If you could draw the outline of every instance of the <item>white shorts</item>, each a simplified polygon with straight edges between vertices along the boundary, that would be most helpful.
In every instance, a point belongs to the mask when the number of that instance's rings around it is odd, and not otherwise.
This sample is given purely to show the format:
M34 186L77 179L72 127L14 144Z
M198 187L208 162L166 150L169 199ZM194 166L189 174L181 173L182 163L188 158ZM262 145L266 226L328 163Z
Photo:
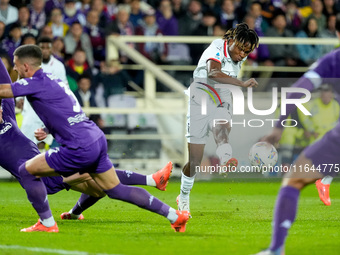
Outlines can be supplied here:
M223 123L230 122L232 118L232 102L231 93L221 96L222 106L216 99L214 103L214 101L205 91L190 87L188 91L189 100L188 101L187 126L187 132L186 136L188 143L197 144L206 144L209 134L212 129L214 125L218 125L218 123ZM205 96L207 103L206 114L202 114L202 98L203 94Z

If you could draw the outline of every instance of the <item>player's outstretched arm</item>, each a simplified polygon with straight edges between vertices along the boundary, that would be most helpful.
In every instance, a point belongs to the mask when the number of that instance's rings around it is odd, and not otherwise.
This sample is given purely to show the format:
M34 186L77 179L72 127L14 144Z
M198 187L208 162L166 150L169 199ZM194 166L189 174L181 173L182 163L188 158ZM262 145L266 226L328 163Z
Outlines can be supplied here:
M0 96L1 100L3 98L13 98L14 96L12 91L11 84L0 84Z
M210 59L207 62L208 78L213 79L213 80L222 84L230 84L242 87L257 87L258 85L257 81L253 78L250 79L245 82L242 81L232 77L226 74L221 71L221 63L218 62Z

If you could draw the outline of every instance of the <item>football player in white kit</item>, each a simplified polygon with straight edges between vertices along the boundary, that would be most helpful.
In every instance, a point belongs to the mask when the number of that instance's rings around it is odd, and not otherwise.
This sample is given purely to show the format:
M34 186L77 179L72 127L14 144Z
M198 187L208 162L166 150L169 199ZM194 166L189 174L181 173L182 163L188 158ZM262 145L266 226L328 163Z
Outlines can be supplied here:
M215 84L222 84L233 85L243 87L257 87L258 84L255 79L250 79L244 82L237 79L238 74L241 68L242 64L250 53L258 46L259 39L255 31L249 28L246 23L241 23L226 32L222 39L214 40L210 45L203 53L195 70L193 76L194 80L188 89L189 103L187 118L187 136L189 156L189 161L184 167L182 171L180 195L177 198L178 209L190 211L189 202L189 197L194 181L196 171L196 167L200 167L207 138L210 131L212 131L217 147L216 153L219 157L221 166L237 166L238 163L236 159L232 157L232 149L229 143L230 121L232 117L232 99L230 90L226 88L216 88ZM213 126L213 119L218 119L229 120L229 123ZM203 106L202 101L205 97L205 102L206 110L204 115L202 110Z
M45 143L51 145L53 138L50 134L43 141L39 141L35 138L34 133L38 128L42 128L44 125L31 106L26 97L24 97L24 102L22 114L23 118L21 129L22 133L31 140L37 144L40 151L44 151ZM68 84L65 67L63 63L57 59L52 55L52 40L47 37L43 37L38 39L37 45L42 49L43 59L41 67L45 73L50 73L56 77L60 79L66 84Z

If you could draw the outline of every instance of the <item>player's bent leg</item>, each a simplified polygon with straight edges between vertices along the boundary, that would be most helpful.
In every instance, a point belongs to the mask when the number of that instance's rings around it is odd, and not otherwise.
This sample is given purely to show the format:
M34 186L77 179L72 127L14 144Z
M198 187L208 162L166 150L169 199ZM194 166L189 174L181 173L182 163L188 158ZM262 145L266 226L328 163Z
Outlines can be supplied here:
M302 189L307 185L314 182L315 180L320 178L322 174L318 172L311 172L306 169L312 169L312 161L305 157L304 153L301 153L295 164L298 167L295 169L302 169L301 172L294 171L290 171L285 177L282 182L282 186L279 192L275 207L273 225L273 230L271 243L269 249L274 254L280 254L283 248L288 232L296 217L297 207L300 191ZM298 166L303 166L301 168Z
M92 180L92 177L87 173L79 174L81 173L76 173L70 176L66 177L63 176L63 182L66 183L72 187L73 186L78 186L76 185L81 184L87 181Z
M38 162L43 161L39 155L23 164L19 168L19 173L21 178L21 182L26 191L28 199L38 214L40 219L36 224L31 227L23 229L20 231L25 232L41 231L48 232L57 232L59 231L56 223L53 217L48 203L46 187L40 178L35 177L32 173L38 173L34 169L35 163L34 159ZM46 166L48 164L45 162Z
M194 183L196 172L200 171L201 163L204 151L205 144L199 144L189 143L188 145L189 157L189 161L183 168L181 179L181 188L180 193L176 200L178 206L178 210L183 211L190 211L190 193Z
M213 127L212 126L212 131L216 145L217 145L216 153L220 160L220 165L226 165L228 161L232 158L232 149L230 144L229 143L229 134L231 129L230 124L229 122L225 124L220 124Z
M71 176L64 178L63 181L71 186L71 189L83 193L79 199L76 204L69 212L65 212L61 214L61 218L69 220L76 219L80 220L84 219L82 212L93 205L99 200L106 195L88 173L82 174L81 175L78 173ZM136 173L129 171L116 170L117 175L122 183L126 185L143 185L154 186L160 190L165 190L172 170L172 162L169 162L165 167L158 171L154 174L146 176ZM152 179L153 183L147 178Z
M120 200L134 204L144 209L154 212L163 216L167 218L171 223L176 225L175 231L184 232L186 223L189 218L189 213L185 212L181 213L177 211L150 194L145 190L141 188L137 187L124 185L120 183L118 178L113 167L111 169L105 172L96 174L91 174L92 177L110 198Z
M237 159L232 157L232 148L230 144L229 143L229 134L231 130L231 127L229 122L225 124L216 125L216 126L212 128L212 130L217 147L216 150L216 154L219 158L220 160L220 164L223 168L221 169L223 170L222 174L226 174L231 171L238 166L238 161Z
M111 167L110 169L104 172L100 173L91 173L90 175L92 178L99 186L104 192L107 190L113 189L115 187L119 184L120 184L120 181L118 177L114 168L115 167Z
M31 159L27 161L26 162L26 170L31 174L38 177L51 176L59 176L59 174L55 172L55 170L49 166L45 158L45 154L43 153L44 154L40 154Z
M165 191L171 174L172 170L173 167L172 162L168 162L165 167L157 171L156 173L148 175L143 175L135 172L129 171L117 170L116 168L116 173L121 183L125 185L144 185L151 186L155 187L160 190Z
M190 166L194 166L194 164L192 160L190 165L190 161L184 166L181 177L181 185L180 194L177 196L176 201L178 208L179 211L190 211L190 193L194 183L195 177L195 175L190 176L193 171L190 171Z
M183 169L183 173L188 177L193 177L199 169L198 168L200 167L202 160L204 152L205 144L196 144L190 143L188 144L189 158L189 162L185 165Z
M106 196L105 192L104 192L98 184L91 178L91 179L85 182L74 185L71 185L70 189L79 192L89 195L89 196L101 198Z
M95 181L88 175L91 178L88 181L74 185L71 186L71 189L82 193L79 199L75 205L69 212L65 212L60 215L61 219L66 220L83 220L84 218L82 212L89 208L106 195ZM67 181L70 179L66 178L65 177L64 182L71 184ZM74 180L70 181L74 183Z

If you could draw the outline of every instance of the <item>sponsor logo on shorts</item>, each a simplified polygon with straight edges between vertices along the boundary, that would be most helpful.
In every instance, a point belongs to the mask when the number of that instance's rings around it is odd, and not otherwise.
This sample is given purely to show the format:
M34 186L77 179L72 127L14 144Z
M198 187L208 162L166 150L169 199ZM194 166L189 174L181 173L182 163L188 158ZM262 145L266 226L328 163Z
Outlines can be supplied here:
M59 152L60 148L58 147L50 149L47 151L49 157L50 157L52 153L56 153Z

